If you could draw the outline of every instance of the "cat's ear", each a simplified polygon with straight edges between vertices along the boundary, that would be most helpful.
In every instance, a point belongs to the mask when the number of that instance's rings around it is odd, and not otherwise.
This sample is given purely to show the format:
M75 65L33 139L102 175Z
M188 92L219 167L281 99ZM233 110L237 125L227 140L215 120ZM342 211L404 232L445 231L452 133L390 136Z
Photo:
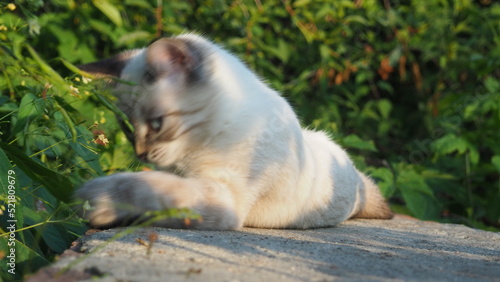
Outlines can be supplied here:
M188 77L192 77L195 70L199 63L199 55L188 43L183 40L175 38L162 38L152 43L146 50L146 60L151 72L149 75L151 75L150 79L155 80L164 75L168 75L174 73L184 72Z
M126 51L109 58L105 59L99 61L81 65L77 65L79 69L100 78L105 77L110 77L119 78L123 69L126 65L128 61L136 55L140 50L129 50L131 51Z

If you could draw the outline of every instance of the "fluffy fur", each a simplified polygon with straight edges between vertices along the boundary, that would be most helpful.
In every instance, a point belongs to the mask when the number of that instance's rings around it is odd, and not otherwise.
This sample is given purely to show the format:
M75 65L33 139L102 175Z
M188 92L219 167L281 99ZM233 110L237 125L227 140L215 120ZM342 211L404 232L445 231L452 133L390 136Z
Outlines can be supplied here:
M127 114L136 131L131 137L138 157L157 166L161 170L131 173L122 173L98 178L84 184L76 193L77 198L89 201L94 209L84 215L92 225L100 227L123 223L148 211L172 208L189 208L200 214L203 220L195 222L185 222L172 219L156 222L158 226L224 230L237 229L243 226L265 228L311 228L333 226L349 218L356 217L388 219L392 214L374 182L355 168L345 151L327 137L324 133L301 129L297 117L288 103L279 95L267 86L237 58L215 44L197 35L190 34L157 40L145 49L129 51L106 60L81 66L82 70L105 76L115 76L135 84L117 84L114 88L121 109Z

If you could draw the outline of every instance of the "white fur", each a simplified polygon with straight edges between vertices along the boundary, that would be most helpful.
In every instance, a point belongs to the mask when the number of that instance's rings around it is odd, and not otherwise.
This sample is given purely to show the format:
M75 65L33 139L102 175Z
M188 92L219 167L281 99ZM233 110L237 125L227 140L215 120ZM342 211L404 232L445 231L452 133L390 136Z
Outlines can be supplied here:
M148 160L162 169L174 165L181 171L182 177L165 172L147 172L120 174L97 179L87 183L76 193L80 198L88 199L97 209L86 216L96 225L108 224L122 217L119 208L109 203L115 198L117 203L125 202L138 208L138 212L176 207L194 209L205 219L192 227L203 229L237 229L243 226L267 228L311 228L335 225L357 214L367 203L366 196L372 195L365 190L378 188L355 168L345 151L327 137L324 133L301 129L297 117L288 103L279 95L267 86L242 63L237 58L218 46L196 35L189 34L176 37L202 47L207 59L204 63L209 67L207 80L200 86L186 85L183 74L173 75L152 85L145 85L142 81L146 60L147 49L140 50L122 72L121 79L135 82L138 86L120 85L115 90L121 101L133 101L131 107L146 111L137 110L130 114L138 135L147 134L147 115L196 110L193 114L165 118L176 139L165 142L159 141L148 148ZM181 134L186 128L201 122L205 123L188 132ZM168 222L159 222L163 226L173 226ZM118 195L133 195L126 198Z

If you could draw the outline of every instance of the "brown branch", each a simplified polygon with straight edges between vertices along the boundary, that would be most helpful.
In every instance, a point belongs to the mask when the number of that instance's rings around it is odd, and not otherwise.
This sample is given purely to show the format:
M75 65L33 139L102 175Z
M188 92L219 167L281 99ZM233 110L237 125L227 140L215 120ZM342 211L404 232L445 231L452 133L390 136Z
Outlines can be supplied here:
M254 0L255 3L257 7L259 12L262 12L263 10L262 4L260 0Z
M355 6L356 8L360 8L362 6L363 2L363 0L355 0L354 3L355 1Z
M384 6L386 10L390 10L391 8L391 4L390 6L389 0L384 0Z
M155 33L156 38L159 38L162 34L162 21L163 1L161 0L157 0L156 17L157 22L156 29L156 35Z

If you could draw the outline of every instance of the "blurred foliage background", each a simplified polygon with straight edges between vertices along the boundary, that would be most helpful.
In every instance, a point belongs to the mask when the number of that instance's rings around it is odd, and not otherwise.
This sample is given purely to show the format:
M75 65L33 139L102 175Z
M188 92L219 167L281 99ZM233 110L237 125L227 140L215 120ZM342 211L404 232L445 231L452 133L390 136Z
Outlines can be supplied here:
M156 38L194 31L206 35L236 54L272 86L286 97L297 111L304 125L327 131L349 151L359 168L375 178L395 211L422 219L466 224L472 227L498 231L500 226L500 3L488 0L398 0L281 0L189 1L93 0L21 0L0 2L0 205L0 259L5 260L8 253L8 219L16 219L16 280L50 262L86 229L85 224L72 212L70 196L74 187L91 178L124 170L137 170L142 167L134 160L132 148L116 123L112 97L98 90L75 70L74 65L106 57L126 49L143 47ZM15 211L9 211L8 186L15 189ZM8 170L15 171L15 184L9 183ZM2 275L10 280L6 265L2 263Z

